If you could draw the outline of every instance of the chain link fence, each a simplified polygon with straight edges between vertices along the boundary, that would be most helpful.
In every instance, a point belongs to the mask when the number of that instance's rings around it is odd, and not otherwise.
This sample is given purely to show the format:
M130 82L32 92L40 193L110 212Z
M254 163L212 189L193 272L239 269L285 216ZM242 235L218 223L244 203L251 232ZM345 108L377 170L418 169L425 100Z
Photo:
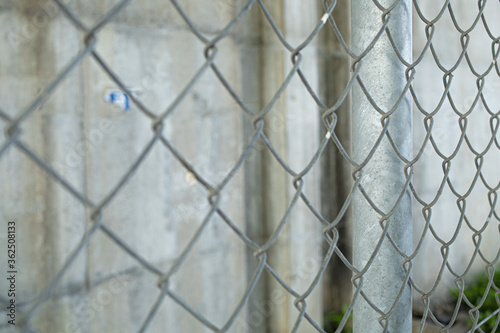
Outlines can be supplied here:
M495 332L499 327L500 293L495 271L499 259L497 192L499 187L498 96L500 69L497 62L500 46L499 3L495 1L318 1L180 1L160 2L48 0L33 2L5 2L0 9L6 28L2 73L0 162L3 185L2 221L17 221L19 260L15 325L8 324L10 298L0 294L4 315L0 328L31 332L151 331L192 332L347 332L352 322L354 332ZM335 328L325 328L323 313L332 310L325 300L333 292L336 303L347 303ZM481 271L486 281L474 298L469 291Z

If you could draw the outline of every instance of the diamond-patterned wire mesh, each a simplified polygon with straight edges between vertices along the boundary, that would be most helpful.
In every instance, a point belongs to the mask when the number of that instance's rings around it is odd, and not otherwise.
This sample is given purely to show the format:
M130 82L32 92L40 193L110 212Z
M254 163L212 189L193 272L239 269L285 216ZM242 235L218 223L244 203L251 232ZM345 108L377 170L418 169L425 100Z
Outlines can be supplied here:
M182 70L190 79L171 89L177 93L166 108L151 109L124 77L129 74L114 69L128 67L119 56L109 59L104 56L111 32L105 30L122 14L126 17L119 23L134 21L134 0L116 2L109 6L95 4L94 10L106 13L96 22L94 12L79 14L77 1L43 2L45 8L64 14L66 25L78 30L80 44L55 46L54 54L80 51L53 74L50 69L39 68L40 74L52 77L36 98L30 91L23 95L23 109L10 109L15 103L2 103L0 114L5 134L0 147L0 163L8 163L14 153L22 153L43 170L46 176L57 181L73 199L55 198L54 209L68 200L77 200L88 212L88 228L63 248L64 258L35 299L20 301L17 328L27 331L45 331L32 323L45 305L62 296L58 292L65 278L74 268L97 237L107 237L115 246L100 247L103 257L126 255L156 279L157 293L144 316L134 319L140 332L149 330L167 300L174 303L207 331L237 331L239 317L247 318L249 299L265 292L260 286L266 278L281 287L294 302L293 324L286 330L323 331L321 318L312 314L314 291L321 291L321 282L333 257L353 274L353 296L337 332L347 325L349 314L363 298L378 312L380 326L388 329L401 299L395 299L381 307L363 289L362 278L374 262L370 261L363 267L356 267L345 249L339 246L339 239L348 235L339 231L343 224L350 223L349 213L354 195L362 193L365 201L378 216L382 231L394 213L393 209L381 210L364 187L367 177L363 172L381 145L391 140L390 119L397 119L398 106L386 108L378 104L374 89L390 89L386 84L395 78L380 77L380 87L364 86L363 62L383 39L392 41L398 31L390 30L390 23L402 2L387 7L376 1L380 23L362 52L354 52L346 32L339 28L334 15L347 3L328 2L306 4L316 9L314 24L292 41L282 23L283 17L276 17L276 3L261 0L219 2L219 6L230 6L233 14L222 29L215 30L189 15L213 3L170 1L172 12L150 10L148 15L172 17L186 40L194 39L203 46L198 54L185 54L181 44L167 52L177 52L186 58L186 64L169 63L169 67L186 66ZM397 80L405 79L399 96L411 96L414 114L413 157L407 158L397 150L398 142L391 146L402 164L398 171L406 181L395 193L411 192L413 199L413 248L409 253L399 249L399 267L407 273L395 288L403 290L408 284L413 289L413 304L420 309L417 332L429 324L446 331L454 328L465 310L472 321L471 330L485 333L487 320L493 318L493 332L498 328L499 286L492 282L499 254L497 201L499 148L497 91L500 73L497 61L499 50L499 28L494 15L500 13L500 5L492 1L436 3L413 1L413 60L404 58L393 42L394 52L403 70ZM125 116L134 119L127 125L117 117L99 125L102 133L95 136L92 149L81 149L87 155L105 156L116 152L109 150L111 139L104 129L114 122L128 131L149 121L151 130L148 138L121 133L122 148L137 152L135 160L115 158L125 166L120 176L107 174L106 166L77 160L73 165L62 165L51 158L49 145L39 152L30 145L31 119L50 112L51 99L90 59L93 63L94 78L103 75L118 88L119 104L110 93L107 98L128 111ZM177 235L182 241L156 238L155 249L159 252L173 246L178 249L175 259L166 264L154 261L155 253L145 253L119 231L120 224L105 218L114 201L126 206L128 202L120 196L152 155L159 151L180 163L183 174L169 173L170 167L163 168L173 184L182 174L190 185L204 187L206 202L194 202L187 199L173 223L184 223L182 216L193 214L202 218L186 227L189 232ZM234 238L232 242L216 244L226 251L235 251L234 242L249 251L248 266L214 268L217 276L240 276L231 270L249 269L248 277L240 287L241 293L222 323L214 321L204 313L219 300L185 300L178 291L191 287L173 283L205 235L221 236L212 229L215 222ZM278 214L267 214L273 218L271 232L257 240L244 221L236 220L224 199L235 195L230 188L233 182L240 182L243 168L266 166L265 158L272 159L273 168L286 175L291 198ZM247 90L267 89L240 84L231 81L220 50L226 42L268 43L270 34L280 50L277 59L284 53L289 59L287 70L273 91L259 92L266 97L252 102L246 98ZM221 116L207 111L220 98L231 100L230 112L245 119L248 138L245 142L239 137L197 141L198 133L191 133L192 140L206 149L228 149L225 140L234 140L241 149L239 155L227 160L225 171L210 169L210 160L202 171L187 157L193 154L188 143L178 142L169 134L177 129L188 132L211 117ZM298 290L274 266L271 257L291 250L278 246L293 215L302 204L310 213L304 233L317 230L326 248L305 288ZM290 115L278 115L284 94L297 81L314 103L313 108L288 102L285 108L295 108L307 118L323 119L323 126L317 128L314 151L309 151L307 163L298 168L290 162L294 150L278 140L280 131L290 130ZM336 125L350 115L338 111L349 104L350 91L359 88L380 119L380 137L368 144L374 149L360 160L353 160L344 132ZM349 165L352 178L349 192L336 203L340 208L332 218L326 218L308 188L308 176L315 172L327 150L333 151L344 164ZM321 37L327 29L338 47L337 52L351 59L351 72L334 99L320 91L315 76L305 71L306 63L317 59L307 51L324 42ZM92 175L86 181L106 182L107 194L101 198L74 181L74 174L68 168L92 167L102 168L104 176ZM487 272L489 281L481 299L468 299L464 291L476 270ZM440 303L435 298L443 284L448 288L458 287L458 299L445 316L439 313ZM275 61L272 52L267 52L255 63L242 63L242 74L269 70ZM257 26L240 27L256 12L268 35L252 40L246 33ZM208 107L181 117L188 96L202 101ZM91 112L95 105L77 106L61 103L67 114ZM9 35L9 43L20 44L42 38L34 33L27 36ZM496 310L481 317L489 292L495 293ZM134 207L123 207L124 215L146 216L148 207ZM84 283L72 289L92 293L92 278L87 275ZM268 209L277 202L268 199L282 194L272 193L263 197L267 202L258 207ZM85 86L92 99L103 99L89 81ZM51 229L57 236L56 227L71 228L71 215ZM141 233L141 227L154 234L157 226L139 225L132 233ZM381 235L381 240L394 245L390 231ZM431 277L422 282L420 271L427 269ZM472 253L453 255L468 245ZM196 88L201 84L209 93L201 96ZM255 176L266 177L266 170L260 172L247 172ZM222 129L215 126L206 130L213 135ZM155 57L168 57L166 50L159 50ZM379 252L378 248L368 249L374 259ZM143 82L142 88L155 90L155 86ZM157 67L151 75L166 75ZM468 13L469 18L458 17L457 11ZM298 121L292 131L298 131L303 124ZM312 178L309 183L312 187L321 185ZM246 196L259 196L247 188ZM151 186L157 185L147 177L143 179ZM131 327L118 327L114 331L126 331ZM209 22L221 17L205 17ZM361 126L353 119L353 129ZM222 116L216 122L228 122ZM204 268L199 265L200 279ZM244 331L253 331L250 324ZM172 38L167 32L162 38Z

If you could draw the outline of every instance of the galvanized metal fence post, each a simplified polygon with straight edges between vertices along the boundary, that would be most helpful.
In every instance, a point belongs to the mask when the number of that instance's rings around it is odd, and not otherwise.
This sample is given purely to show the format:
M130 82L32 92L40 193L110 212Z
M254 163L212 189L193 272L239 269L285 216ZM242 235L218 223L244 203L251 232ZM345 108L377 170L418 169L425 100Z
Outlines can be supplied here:
M411 332L411 291L403 264L405 256L410 255L412 247L412 218L411 197L404 170L412 155L412 129L411 96L404 92L407 81L405 77L406 66L397 57L397 51L406 62L411 63L411 0L391 0L379 1L351 0L352 48L359 58L354 60L354 69L359 69L358 82L354 85L352 95L352 136L354 160L359 164L354 175L360 179L353 201L353 261L359 273L354 275L355 291L360 291L354 306L354 333L371 332ZM394 42L394 47L387 35L387 29Z

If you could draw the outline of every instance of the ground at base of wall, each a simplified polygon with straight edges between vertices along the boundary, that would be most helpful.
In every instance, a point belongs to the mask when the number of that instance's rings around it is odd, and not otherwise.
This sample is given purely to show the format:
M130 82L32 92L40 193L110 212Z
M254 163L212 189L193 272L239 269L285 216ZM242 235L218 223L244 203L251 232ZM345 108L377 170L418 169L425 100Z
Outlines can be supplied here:
M451 333L464 333L468 331L470 327L467 323L468 317L465 313L459 314L455 323L452 328L447 332ZM422 333L441 333L441 327L438 326L431 321L427 320ZM412 333L419 333L421 322L421 318L414 318L412 328Z

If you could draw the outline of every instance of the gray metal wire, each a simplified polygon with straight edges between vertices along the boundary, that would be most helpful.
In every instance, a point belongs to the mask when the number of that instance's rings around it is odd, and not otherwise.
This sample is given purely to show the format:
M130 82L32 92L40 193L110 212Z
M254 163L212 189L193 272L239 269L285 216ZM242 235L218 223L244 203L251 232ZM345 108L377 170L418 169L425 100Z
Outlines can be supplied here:
M129 0L119 1L95 26L89 27L60 0L53 0L64 14L83 35L84 47L29 105L12 118L0 109L0 116L5 127L5 139L0 148L0 158L5 158L7 149L15 149L23 153L58 182L82 204L91 211L92 227L85 233L57 274L38 297L21 316L18 327L30 331L30 321L43 303L47 302L60 284L63 277L97 232L103 233L144 269L157 276L158 296L141 326L140 332L146 332L164 300L168 297L183 308L205 327L215 332L229 332L265 271L294 298L297 311L294 332L304 320L316 331L324 332L321 323L316 322L307 312L307 298L319 284L334 254L353 273L353 296L338 332L342 330L356 302L362 297L380 316L379 322L386 332L397 298L389 312L384 312L363 292L362 277L370 267L371 261L362 269L356 268L338 247L340 222L345 216L355 192L363 193L366 201L380 217L380 227L386 231L388 218L393 212L383 212L372 200L362 186L363 170L376 152L383 139L388 139L395 153L404 165L406 182L402 191L410 190L421 211L426 226L411 254L398 250L389 233L384 232L380 241L387 238L399 253L409 283L424 305L419 331L423 331L427 321L431 321L446 333L453 327L461 310L461 299L467 305L473 324L471 331L483 332L478 316L486 297L477 302L467 299L464 290L473 260L481 260L490 274L490 287L498 292L500 287L493 283L494 267L498 264L500 253L492 260L486 259L480 248L482 235L487 227L500 221L497 209L497 195L500 183L490 184L482 173L484 157L489 153L500 149L500 143L497 136L500 122L498 110L489 105L483 92L486 77L500 76L498 57L500 50L500 37L494 35L484 15L486 0L477 1L477 14L472 24L466 28L460 26L454 13L452 1L445 1L436 17L425 17L417 0L413 0L414 18L425 23L426 42L424 47L411 63L404 59L395 46L393 33L386 26L400 1L387 8L374 0L380 11L380 18L384 23L367 48L359 54L354 52L342 35L332 15L337 5L336 1L322 1L323 12L307 38L297 45L289 42L278 26L263 0L249 0L226 26L214 36L204 34L183 8L182 1L170 0L191 32L204 46L205 61L170 105L165 110L151 110L134 94L129 93L124 82L97 50L100 31L133 1ZM87 58L93 58L99 65L102 71L125 92L141 113L151 121L151 137L139 156L105 198L99 201L89 198L76 188L21 139L24 124L52 94L65 78ZM210 209L203 221L168 271L164 271L135 250L108 227L102 216L107 207L142 164L154 146L161 146L171 153L206 191ZM201 175L165 135L164 124L206 71L212 71L218 79L213 83L223 86L239 106L242 113L253 122L253 134L236 163L220 182L213 184ZM214 215L218 215L249 250L253 252L257 265L245 291L230 317L222 326L217 326L200 313L172 289L169 282L183 264ZM216 64L218 44L229 35L236 24L253 7L258 7L283 47L290 56L291 68L282 84L267 105L257 110L247 105L234 89ZM276 229L264 244L260 245L236 225L220 205L220 199L227 185L258 145L269 151L283 170L293 178L294 196ZM414 112L422 114L426 135L412 159L404 157L393 142L387 126L397 106L389 110L379 107L364 84L360 71L363 59L367 57L381 38L388 38L394 47L394 53L406 70L406 86L402 94L409 91L415 106ZM280 154L264 132L266 117L294 77L298 77L321 111L324 128L323 139L306 167L295 171ZM319 270L305 292L299 293L290 286L267 261L267 251L275 245L292 212L299 201L303 202L323 226L323 235L328 245ZM307 48L323 29L331 29L346 55L352 59L351 76L342 93L332 105L327 105L313 88L301 66L304 56L301 52ZM314 206L304 192L305 177L318 162L328 145L334 145L345 161L353 167L351 189L336 217L331 221L322 216L320 208ZM354 85L359 85L373 107L379 114L384 127L370 154L362 161L355 161L336 133L337 110L346 101ZM435 285L439 283L445 273L451 273L461 294L448 322L441 322L433 311L431 300L434 290L425 291L411 277L412 263L419 252L426 237L431 237L441 244L442 263ZM441 73L444 91L436 108L428 111L421 103L422 96L414 89L413 81L423 59L429 52ZM430 146L442 161L442 178L440 186L432 200L425 200L414 185L412 175ZM447 241L435 231L435 222L431 216L445 188L449 189L456 198L461 217L454 237ZM449 15L460 38L462 52L451 68L441 61L433 40L438 23L445 15ZM452 154L447 154L441 150L433 132L435 119L446 101L450 104L460 127L460 138ZM450 92L454 73L464 61L476 79L477 90L472 104L467 111L456 105L454 96ZM461 228L469 228L474 234L475 252L463 273L457 273L448 260L449 250ZM467 149L474 154L476 171L470 186L464 194L458 191L449 175L451 167L460 150ZM490 66L481 72L476 68L468 52L471 31L484 27L491 41L492 57ZM489 216L480 229L470 223L465 208L472 191L479 184L488 189ZM491 137L483 150L474 147L466 126L480 104L489 113ZM380 246L373 249L372 258L377 257ZM498 316L498 310L489 317Z

